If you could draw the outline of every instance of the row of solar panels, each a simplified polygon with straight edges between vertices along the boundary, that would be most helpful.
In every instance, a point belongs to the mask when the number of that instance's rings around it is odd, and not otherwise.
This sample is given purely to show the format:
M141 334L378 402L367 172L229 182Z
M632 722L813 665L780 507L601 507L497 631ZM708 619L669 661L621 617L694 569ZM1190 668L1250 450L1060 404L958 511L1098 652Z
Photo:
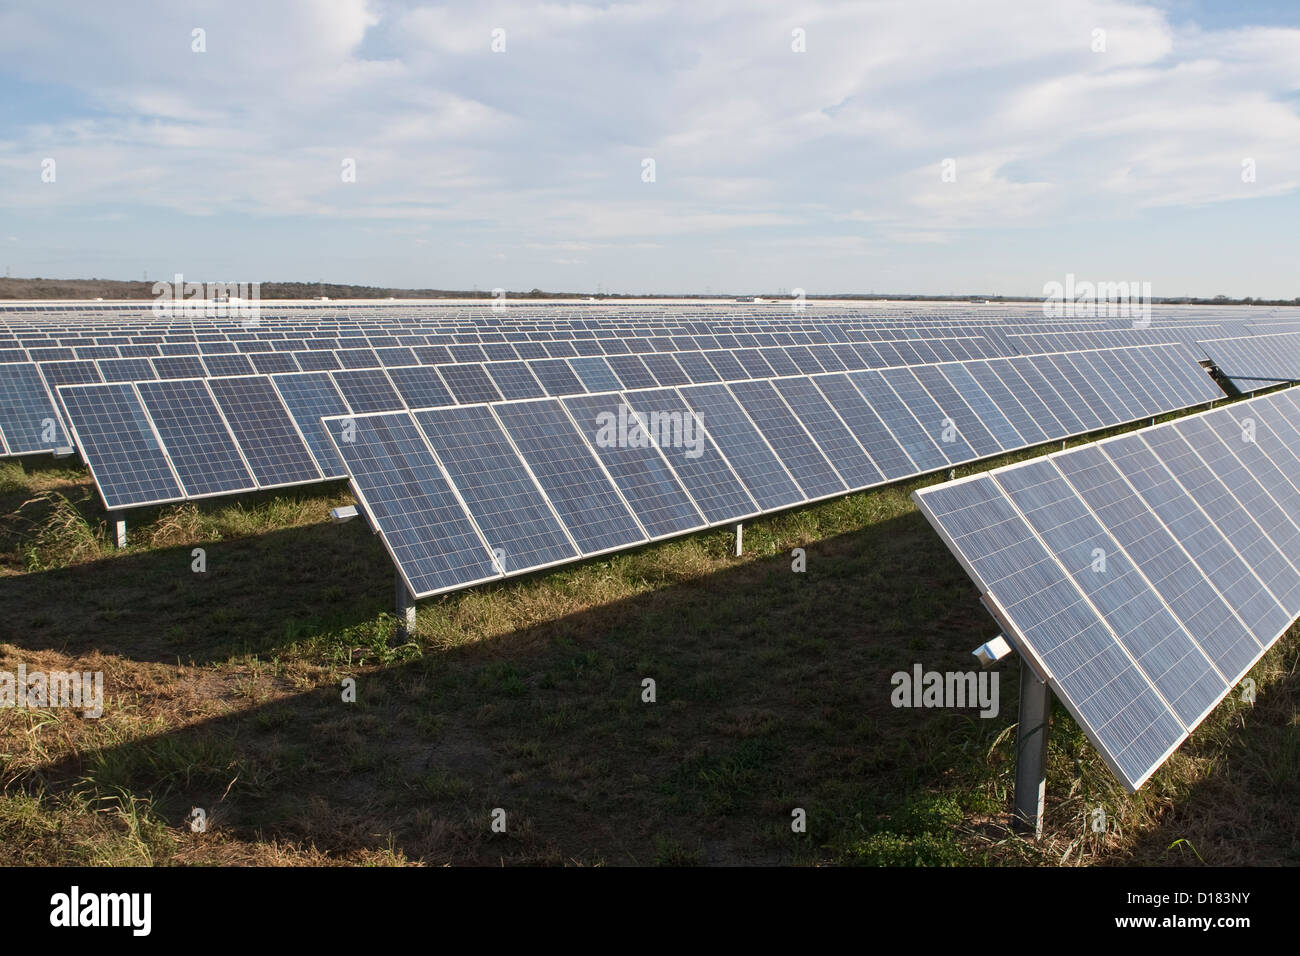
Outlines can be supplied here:
M986 604L1020 651L1048 683L1130 791L1138 789L1300 615L1300 396L1284 391L917 492L913 497L985 596Z
M412 407L681 384L915 364L982 356L981 347L987 340L957 339L912 343L870 343L685 352L667 352L432 365L403 361L384 372L382 358L445 358L445 350L392 350L403 354L389 356L363 349L304 353L304 361L292 365L290 353L227 354L70 362L14 363L0 365L0 454L16 455L55 451L67 445L61 404L55 399L55 390L66 385L229 376L254 373L279 374L298 370L308 356L317 361L314 370L327 371L357 412Z
M1173 340L1185 344L1194 344L1202 339L1221 337L1228 331L1222 324L1204 325L1182 325L1166 325L1119 329L1084 328L1065 331L1045 331L1040 328L1029 331L1017 329L1008 330L1009 339L1021 354L1122 346L1138 344L1156 344Z
M366 357L368 365L443 364L457 362L596 355L629 354L823 344L804 334L792 332L770 332L757 334L692 336L603 337L507 342L427 343L422 336L386 337L372 340L337 338L298 339L286 338L250 340L218 339L182 342L0 348L0 363L204 357L230 355L304 363L318 362L317 353L339 351L355 357ZM983 353L991 348L988 337L978 335L910 336L900 334L893 337L857 337L851 343L888 345L895 341L920 343L960 341ZM293 370L319 370L313 367Z
M1249 393L1281 384L1300 381L1300 333L1293 332L1201 341L1200 346L1215 366L1240 392Z
M113 510L348 476L344 461L334 453L322 430L321 418L424 408L455 404L447 384L455 381L463 389L472 379L439 378L438 369L423 368L64 386L58 390L72 430L107 508ZM1219 398L1221 393L1194 362L1179 359L1156 347L807 376L794 369L789 376L747 376L738 366L730 379L733 387L748 381L772 381L783 391L804 382L828 391L826 396L873 461L878 475L859 461L842 491ZM495 404L543 396L587 398L577 380L575 388L548 392L534 385L527 393L517 388L478 395L462 390L460 397ZM652 379L592 391L600 402L666 387ZM879 422L895 437L878 444L873 436ZM476 366L444 366L442 374L474 372ZM868 406L848 384L851 380L866 396ZM945 436L942 423L951 421L953 433Z
M1222 394L1198 365L1146 348L897 368L355 416L325 416L330 441L344 462L354 492L416 598L805 503L1220 398Z

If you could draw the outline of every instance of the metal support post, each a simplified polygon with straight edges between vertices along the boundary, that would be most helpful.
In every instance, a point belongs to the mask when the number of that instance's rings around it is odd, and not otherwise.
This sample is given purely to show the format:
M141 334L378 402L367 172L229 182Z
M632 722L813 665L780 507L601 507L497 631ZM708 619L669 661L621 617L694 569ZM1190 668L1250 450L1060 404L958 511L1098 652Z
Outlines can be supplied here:
M1014 820L1016 831L1023 833L1032 833L1035 840L1041 837L1045 794L1045 768L1050 712L1050 692L1047 684L1039 680L1033 669L1022 657L1020 664L1020 687L1017 735L1017 759L1014 798Z
M409 637L414 628L416 616L416 605L409 592L400 572L395 572L395 582L396 614L398 621L398 638L405 639Z
M737 523L735 526L735 556L740 557L743 552L743 523Z
M114 535L116 547L123 550L127 545L127 528L124 512L110 512L108 518L109 522L114 526Z

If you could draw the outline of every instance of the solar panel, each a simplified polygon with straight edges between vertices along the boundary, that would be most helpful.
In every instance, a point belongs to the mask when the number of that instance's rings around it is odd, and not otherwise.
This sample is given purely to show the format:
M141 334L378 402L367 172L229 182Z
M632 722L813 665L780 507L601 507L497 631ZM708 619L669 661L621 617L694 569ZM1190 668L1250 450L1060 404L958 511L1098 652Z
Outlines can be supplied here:
M254 370L247 356L240 354L206 354L201 358L209 377L253 374Z
M543 397L546 393L529 368L526 362L520 361L492 362L484 366L504 399L515 400Z
M947 460L903 402L876 371L864 371L815 377L814 381L865 448L876 465L888 479L924 472L947 466Z
M486 373L482 364L467 364L465 365L446 365L438 366L439 372L460 404L469 404L500 401L501 395Z
M102 359L97 362L103 381L108 382L130 382L151 380L157 377L151 361L145 358L121 358L117 359Z
M586 389L566 360L558 359L532 360L528 364L532 372L550 396L562 396L585 393Z
M254 490L256 486L204 381L198 380L144 381L137 384L138 392L172 462L187 497L200 497L216 494Z
M561 400L581 434L598 457L641 524L652 538L664 537L702 528L707 524L677 477L642 429L620 394L595 396L576 396Z
M388 376L409 409L457 404L436 369L426 366L408 366L387 369Z
M677 394L669 388L626 393L624 398L637 417L642 428L660 450L700 510L712 524L754 515L760 510L696 417Z
M640 358L635 355L615 355L607 358L608 363L622 383L624 389L636 389L653 387L657 385L656 379L649 372Z
M488 408L481 406L459 406L413 413L440 462L505 574L540 567L574 558L579 554Z
M419 597L500 577L491 555L408 413L393 414L325 419L326 432L338 456L345 462L352 489L387 548L412 595Z
M804 501L806 497L789 474L764 437L723 384L684 387L679 392L703 426L706 433L718 446L732 470L739 477L761 510L774 510Z
M328 373L354 413L360 414L385 411L400 410L405 407L401 398L394 389L383 368L367 369L348 369Z
M201 360L194 356L164 356L151 360L158 378L164 379L197 378L206 377L207 371Z
M348 476L343 461L338 455L321 422L323 417L349 414L349 409L328 375L321 372L273 376L272 382L297 425L324 477L335 478Z
M34 363L9 363L0 366L0 429L10 454L17 455L51 451L69 444L63 425L53 405L44 381Z
M916 492L915 500L981 588L990 607L1016 645L1054 689L1124 784L1136 790L1300 614L1300 460L1276 438L1278 431L1300 432L1300 407L1289 400L1280 408L1268 396ZM1184 384L1194 396L1197 381L1189 375Z
M71 426L107 509L159 504L183 499L183 494L131 384L116 384L63 387L58 393L68 413Z
M587 391L593 393L598 392L619 391L623 386L603 357L576 357L569 360L570 365Z
M884 477L845 422L814 384L809 379L792 378L773 381L770 385L784 400L849 488L864 488L883 481ZM864 415L869 415L877 434L892 442L881 423L868 406ZM853 393L861 407L866 405L847 380L842 380L841 388ZM893 442L893 452L899 461L907 460L899 447ZM733 388L744 387L746 383L733 383Z
M581 552L590 555L643 542L647 537L584 438L557 400L502 404L495 409L499 420Z
M208 384L260 487L268 487L320 480L322 476L288 412L268 379L264 377L242 378L213 378Z
M813 499L844 492L847 487L814 440L769 381L748 381L731 384L730 391L801 489L806 498Z

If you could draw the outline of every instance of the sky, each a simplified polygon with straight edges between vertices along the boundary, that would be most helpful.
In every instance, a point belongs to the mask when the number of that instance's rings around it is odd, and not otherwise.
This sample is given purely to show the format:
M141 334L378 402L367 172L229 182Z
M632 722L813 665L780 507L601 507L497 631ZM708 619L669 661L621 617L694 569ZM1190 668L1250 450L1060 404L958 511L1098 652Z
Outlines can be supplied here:
M188 2L6 0L0 11L0 265L15 277L337 282L411 288L703 293L775 292L1041 295L1049 281L1149 281L1153 295L1300 297L1300 3L1071 0L609 2L437 4L375 0L195 0Z

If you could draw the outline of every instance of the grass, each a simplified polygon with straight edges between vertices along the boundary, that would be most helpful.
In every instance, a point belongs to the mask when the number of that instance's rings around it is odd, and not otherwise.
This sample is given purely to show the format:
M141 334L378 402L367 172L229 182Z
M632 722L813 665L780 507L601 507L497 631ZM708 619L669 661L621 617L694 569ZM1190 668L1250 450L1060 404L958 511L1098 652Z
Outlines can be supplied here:
M981 720L975 711L895 710L889 676L920 661L927 669L968 670L970 651L995 631L969 580L907 498L926 478L746 523L744 556L731 555L732 536L718 530L422 603L411 640L394 642L391 563L363 522L329 525L327 508L351 500L342 486L162 508L132 516L129 548L114 550L87 474L57 462L0 463L0 668L103 670L107 700L99 721L66 711L0 710L0 864L175 864L950 865L1294 864L1300 861L1300 639L1294 631L1254 669L1258 701L1226 700L1136 796L1126 795L1069 717L1057 708L1050 742L1046 838L1031 844L1007 831L1014 763L1015 668L1002 670L1000 717ZM191 571L193 548L205 549L207 572ZM806 549L806 572L792 572L792 549ZM192 809L205 810L206 829L191 830ZM343 702L344 680L355 680L356 702ZM505 833L490 828L495 810L505 810ZM655 702L643 701L644 679L654 680ZM1100 808L1107 827L1091 829Z

